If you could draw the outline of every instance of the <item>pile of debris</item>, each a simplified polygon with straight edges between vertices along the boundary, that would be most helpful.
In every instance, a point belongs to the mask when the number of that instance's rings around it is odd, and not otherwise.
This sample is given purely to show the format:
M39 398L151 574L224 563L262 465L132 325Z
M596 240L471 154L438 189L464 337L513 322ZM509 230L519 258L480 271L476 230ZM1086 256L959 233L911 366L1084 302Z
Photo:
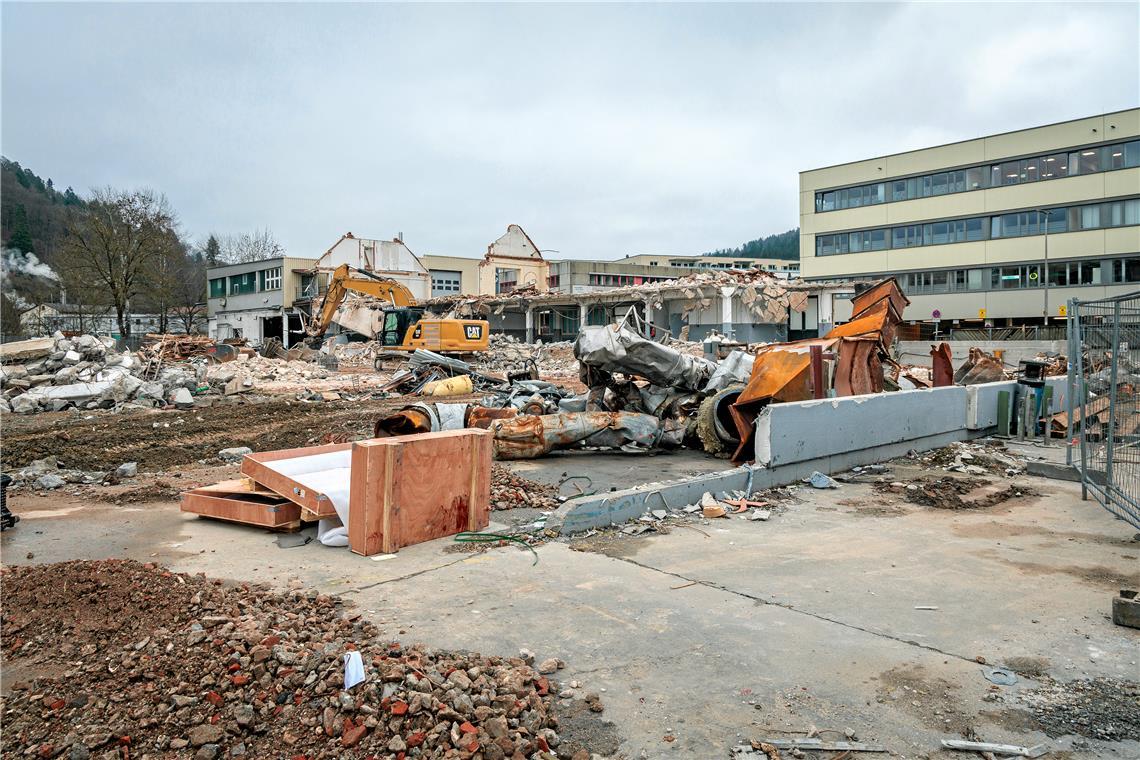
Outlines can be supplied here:
M533 656L511 658L432 650L380 638L376 627L332 598L296 586L284 595L244 584L235 587L125 559L3 568L5 607L2 632L6 667L25 673L49 673L30 682L13 682L3 704L6 750L21 756L86 758L92 756L335 757L351 748L361 756L416 757L552 758L560 742L552 709L555 696L569 697L549 677L564 664L552 657L533 668Z
M103 484L107 485L116 484L124 479L136 477L138 470L137 462L127 462L110 471L88 471L67 468L62 465L54 455L33 461L25 467L8 474L12 477L11 489L30 486L37 490L54 490L69 484L82 485Z
M167 367L150 376L145 365L130 351L118 352L112 338L84 335L68 338L57 332L54 336L3 344L0 348L0 384L3 388L0 410L28 414L44 411L61 411L72 407L86 409L114 408L130 402L139 408L161 406L169 402L184 408L194 405L192 393L200 390L204 380L204 371Z
M549 511L557 509L562 503L556 486L531 480L514 473L508 466L492 462L491 479L491 507L495 510L508 510L518 508L528 508Z
M196 356L213 355L216 351L215 341L207 336L176 334L146 334L138 352L139 358L144 360L159 359L163 361L180 361Z
M279 383L304 384L308 381L328 378L331 373L320 365L298 360L293 361L263 357L256 354L248 356L239 355L236 360L212 366L207 370L207 377L213 385L226 386L238 378L244 388L253 388L256 384L271 383Z
M990 474L999 474L1011 477L1024 473L1026 469L1025 460L1009 453L1004 444L996 440L988 439L981 442L955 442L945 447L921 453L913 452L910 458L923 464L949 472L956 472L979 476Z

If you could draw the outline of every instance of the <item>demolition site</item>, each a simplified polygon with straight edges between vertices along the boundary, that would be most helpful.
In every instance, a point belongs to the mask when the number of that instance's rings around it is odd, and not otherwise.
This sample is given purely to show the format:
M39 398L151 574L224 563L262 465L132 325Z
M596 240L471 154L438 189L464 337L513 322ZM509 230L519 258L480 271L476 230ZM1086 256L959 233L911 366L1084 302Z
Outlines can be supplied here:
M3 753L5 757L116 758L782 758L1139 757L1140 523L1129 486L1140 420L1136 410L1136 318L1074 308L1068 350L997 351L949 342L908 340L907 298L893 278L825 286L751 270L718 270L569 296L522 289L503 294L407 299L396 282L365 266L335 266L294 341L154 334L133 351L104 336L57 334L0 345L3 374ZM535 332L551 309L570 316L564 340L543 341ZM815 334L790 341L808 308L829 317Z

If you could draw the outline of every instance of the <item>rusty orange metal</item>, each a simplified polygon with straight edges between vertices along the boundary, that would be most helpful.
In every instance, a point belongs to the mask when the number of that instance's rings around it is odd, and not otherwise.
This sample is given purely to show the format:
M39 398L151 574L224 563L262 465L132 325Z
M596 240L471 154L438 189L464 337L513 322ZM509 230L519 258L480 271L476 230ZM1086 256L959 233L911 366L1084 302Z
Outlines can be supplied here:
M494 421L515 418L519 412L512 407L500 408L492 408L480 406L472 406L468 409L465 424L469 428L489 429Z
M730 409L741 443L732 457L735 463L751 460L755 418L768 403L807 400L816 395L811 378L811 352L813 347L822 352L833 351L837 356L833 385L836 395L845 396L881 392L883 388L882 356L893 340L904 309L909 303L894 278L888 278L863 291L852 299L853 315L850 321L831 330L825 337L765 346L758 349L749 382Z
M942 387L954 384L951 348L948 343L944 342L938 346L931 349L933 387Z

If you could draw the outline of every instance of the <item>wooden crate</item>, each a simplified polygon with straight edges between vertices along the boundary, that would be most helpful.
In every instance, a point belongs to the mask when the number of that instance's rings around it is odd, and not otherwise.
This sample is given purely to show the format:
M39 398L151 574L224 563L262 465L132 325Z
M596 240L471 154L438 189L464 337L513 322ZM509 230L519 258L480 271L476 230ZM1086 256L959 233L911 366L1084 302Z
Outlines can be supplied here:
M250 489L250 483L243 481L227 481L215 485L189 490L181 494L181 511L221 520L243 524L276 529L286 529L298 527L302 508L291 501L271 492Z
M349 525L349 543L352 551L365 556L380 553L393 553L402 547L466 531L481 530L489 524L490 504L491 432L482 430L465 429L362 441L352 444Z

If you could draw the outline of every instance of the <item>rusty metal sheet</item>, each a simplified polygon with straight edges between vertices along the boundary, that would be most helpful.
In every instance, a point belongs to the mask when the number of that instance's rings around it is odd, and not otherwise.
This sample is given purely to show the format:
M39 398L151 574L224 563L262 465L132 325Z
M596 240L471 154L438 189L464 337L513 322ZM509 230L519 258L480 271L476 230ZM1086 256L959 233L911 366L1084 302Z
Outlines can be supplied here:
M494 408L479 406L471 406L467 412L466 427L470 428L489 429L494 421L515 418L518 414L518 410L512 407L500 408Z
M945 341L931 349L933 387L940 387L949 386L954 384L951 347Z
M511 419L494 421L491 426L494 437L494 452L497 459L523 459L536 458L552 451L581 445L614 448L630 444L651 448L663 443L679 444L683 431L675 421L660 419L648 414L629 412L574 412L548 415L524 415Z

